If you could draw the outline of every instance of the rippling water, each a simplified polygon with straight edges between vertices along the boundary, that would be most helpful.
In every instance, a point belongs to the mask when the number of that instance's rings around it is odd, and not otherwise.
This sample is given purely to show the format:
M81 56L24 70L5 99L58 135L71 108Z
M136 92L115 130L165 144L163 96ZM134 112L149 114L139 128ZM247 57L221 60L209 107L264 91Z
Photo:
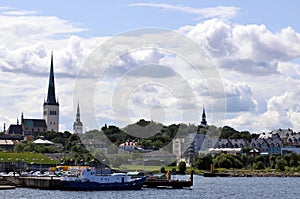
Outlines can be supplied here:
M120 198L124 199L141 198L169 198L167 199L183 198L188 199L193 198L197 199L204 198L241 198L245 199L260 198L300 198L300 180L299 178L253 177L248 178L244 177L212 178L205 178L201 176L194 176L194 185L192 189L147 189L145 188L139 191L92 191L88 192L84 191L75 191L43 190L23 188L18 188L14 190L0 190L0 198L11 199L17 198L32 199L46 198L51 199L73 199L82 198L89 199L98 198L113 199Z

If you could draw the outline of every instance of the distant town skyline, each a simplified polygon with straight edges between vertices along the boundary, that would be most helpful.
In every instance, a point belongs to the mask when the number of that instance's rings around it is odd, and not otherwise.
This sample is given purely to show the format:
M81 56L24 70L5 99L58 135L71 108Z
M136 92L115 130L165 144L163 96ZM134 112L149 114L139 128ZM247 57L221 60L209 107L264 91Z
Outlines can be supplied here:
M103 42L123 32L138 28L155 27L177 31L199 44L207 53L217 68L222 78L226 96L226 112L224 121L211 123L211 103L215 100L205 96L207 89L202 79L191 78L191 86L196 96L199 115L199 120L190 122L200 124L203 103L205 107L208 123L218 126L228 125L239 130L248 130L255 133L281 128L291 128L296 131L300 131L300 105L298 101L300 97L300 25L297 20L299 16L298 8L300 3L296 2L282 3L278 1L252 1L248 0L240 2L210 1L151 1L151 3L143 1L117 1L113 4L105 1L74 2L68 1L39 2L35 1L0 1L0 32L0 68L1 74L0 127L3 131L3 124L15 124L23 111L25 118L41 118L44 99L47 95L47 90L51 51L53 51L54 59L56 93L60 106L60 131L72 131L78 103L84 100L73 98L74 88L80 68L92 51ZM180 109L189 108L177 106L176 98L165 90L152 86L143 86L137 89L128 103L132 123L142 118L168 124L181 122L181 117L176 115ZM154 63L171 67L178 73L193 73L182 69L182 62L160 51L145 50L126 57L128 63ZM95 109L99 125L116 124L109 106L112 99L104 94L110 89L110 84L103 88L104 105ZM163 109L166 113L173 112L175 116L167 117L159 121ZM84 123L84 110L80 104L83 123ZM84 126L87 131L97 126ZM152 113L157 117L152 119Z

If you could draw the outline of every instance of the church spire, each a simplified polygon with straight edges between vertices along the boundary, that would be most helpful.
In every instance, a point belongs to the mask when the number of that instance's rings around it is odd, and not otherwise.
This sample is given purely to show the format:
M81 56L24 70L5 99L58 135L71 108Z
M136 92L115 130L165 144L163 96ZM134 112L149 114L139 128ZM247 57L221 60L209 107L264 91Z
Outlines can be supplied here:
M51 62L49 78L48 93L46 102L43 104L48 105L58 105L58 102L56 101L55 92L54 76L53 61L53 52L51 52Z
M76 118L73 124L73 129L75 134L82 134L83 132L83 125L81 121L80 120L80 110L79 103L78 101L76 116Z
M78 103L76 117L76 122L81 122L80 119L80 112L79 101Z
M206 115L204 105L203 108L202 117L201 126L206 127L207 127Z

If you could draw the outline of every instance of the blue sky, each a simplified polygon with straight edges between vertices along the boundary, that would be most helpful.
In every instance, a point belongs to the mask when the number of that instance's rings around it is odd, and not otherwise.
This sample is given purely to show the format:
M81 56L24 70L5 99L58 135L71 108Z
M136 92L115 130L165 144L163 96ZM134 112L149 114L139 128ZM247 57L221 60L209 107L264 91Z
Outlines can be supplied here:
M300 43L299 4L296 0L283 2L271 0L261 1L257 0L237 1L218 0L202 1L112 1L57 1L19 0L5 1L0 0L0 71L0 82L2 86L0 106L1 113L0 121L9 124L14 123L23 111L26 117L41 118L41 105L45 97L51 52L54 51L54 57L57 93L61 106L61 130L72 130L76 104L79 99L73 105L76 78L85 61L97 46L121 33L139 28L154 27L173 30L193 40L206 51L218 69L224 86L226 97L226 112L224 120L214 123L212 118L207 119L215 125L230 125L240 130L248 130L254 132L268 131L277 128L291 128L300 132L300 107L297 100L300 96L299 88L300 70ZM128 107L132 122L141 117L152 119L152 112L156 119L167 124L181 122L181 118L172 115L164 119L158 116L178 111L178 103L167 90L154 85L145 85L137 88L130 98ZM144 49L118 58L113 69L121 74L133 65L153 63L170 67L178 73L187 74L192 72L180 58L157 49L149 50ZM218 99L208 98L205 82L202 78L190 77L189 83L196 93L196 100L201 113L202 103L207 107L208 117L212 117L213 108L218 103ZM111 113L110 98L113 82L99 82L104 85L102 98L103 104L97 107L97 117L99 124L116 124L116 120ZM115 56L120 49L111 47L105 50ZM125 49L135 42L119 44ZM118 118L124 126L128 120ZM86 125L87 130L95 127L90 125ZM174 86L181 87L174 82ZM192 119L191 123L198 123Z
M185 1L119 1L113 1L113 3L109 1L70 1L72 0L60 1L56 0L52 1L45 1L29 0L23 1L13 0L11 1L0 1L1 5L11 7L20 10L27 10L38 11L37 15L57 16L63 19L68 20L81 27L89 29L87 31L79 34L86 36L109 36L121 33L132 29L146 27L158 27L172 29L177 29L182 26L187 25L194 25L204 20L199 18L196 14L181 11L169 10L162 8L158 8L147 6L133 6L132 4L144 3L163 4L168 4L178 6L184 6L194 8L222 6L233 6L239 9L236 15L230 21L234 23L247 24L265 24L271 31L277 31L287 26L291 26L296 30L300 30L300 25L298 21L299 3L296 1L289 1L289 3L280 1L268 0L263 1L257 0L234 1L222 0L198 1L189 0Z

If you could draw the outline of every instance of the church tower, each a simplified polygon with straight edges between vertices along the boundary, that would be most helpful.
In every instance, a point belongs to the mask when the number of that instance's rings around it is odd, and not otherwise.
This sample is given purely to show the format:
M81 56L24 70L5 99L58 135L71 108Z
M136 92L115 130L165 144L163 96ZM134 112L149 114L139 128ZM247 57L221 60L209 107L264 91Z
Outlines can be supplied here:
M83 132L83 125L80 119L80 111L79 102L77 108L76 118L73 124L73 128L74 134L82 134Z
M57 100L56 101L55 92L54 76L53 61L53 53L51 53L51 62L49 78L48 92L46 101L44 101L43 110L43 118L45 119L47 127L47 131L50 131L59 132L59 104Z
M208 126L207 123L206 119L206 115L204 107L203 108L202 118L201 125L203 127L207 127Z

